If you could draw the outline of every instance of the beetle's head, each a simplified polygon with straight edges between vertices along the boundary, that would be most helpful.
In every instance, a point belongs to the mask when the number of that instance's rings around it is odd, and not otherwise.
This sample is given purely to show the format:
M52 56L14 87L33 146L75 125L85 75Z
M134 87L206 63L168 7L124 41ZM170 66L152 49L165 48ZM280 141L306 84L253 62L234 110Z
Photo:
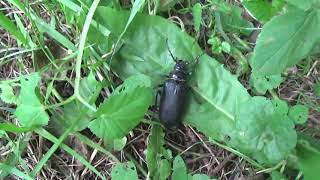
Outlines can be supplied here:
M187 63L185 61L181 60L177 60L174 68L176 71L187 72Z

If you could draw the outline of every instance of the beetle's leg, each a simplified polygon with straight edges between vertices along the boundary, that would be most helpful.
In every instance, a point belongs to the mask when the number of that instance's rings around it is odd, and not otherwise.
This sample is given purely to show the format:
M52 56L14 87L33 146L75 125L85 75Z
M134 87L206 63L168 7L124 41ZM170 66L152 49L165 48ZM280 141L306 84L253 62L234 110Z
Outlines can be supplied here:
M176 63L177 61L177 60L173 55L170 49L168 41L168 38L166 38L167 48L172 58Z

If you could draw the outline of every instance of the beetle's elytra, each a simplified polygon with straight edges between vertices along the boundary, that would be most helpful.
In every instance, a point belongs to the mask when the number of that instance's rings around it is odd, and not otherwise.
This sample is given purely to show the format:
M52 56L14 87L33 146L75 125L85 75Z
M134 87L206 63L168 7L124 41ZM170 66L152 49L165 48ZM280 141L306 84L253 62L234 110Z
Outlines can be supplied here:
M176 64L175 65L173 71L170 72L168 77L164 83L163 88L161 93L159 113L159 117L161 122L165 127L170 128L177 128L181 123L185 109L186 105L187 96L189 88L188 89L187 79L189 75L186 61L181 60L177 60L173 55L170 50L168 45L169 53Z
M174 69L169 75L163 86L163 89L161 94L159 114L160 121L168 128L175 128L179 126L182 120L182 117L184 113L186 100L187 98L188 86L186 81L188 74L186 64L183 60L177 60Z

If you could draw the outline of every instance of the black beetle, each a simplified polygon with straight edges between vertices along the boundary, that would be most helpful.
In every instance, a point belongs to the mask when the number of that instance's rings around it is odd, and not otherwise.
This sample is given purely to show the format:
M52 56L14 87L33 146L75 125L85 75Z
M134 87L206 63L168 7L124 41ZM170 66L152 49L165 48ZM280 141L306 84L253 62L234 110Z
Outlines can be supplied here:
M164 83L163 88L161 93L159 113L159 118L162 124L167 128L177 128L181 123L184 113L186 105L188 91L189 89L187 82L188 77L190 73L188 71L188 63L182 60L177 60L172 54L170 50L168 44L168 49L170 54L172 58L176 63L174 67L173 71L170 72L168 77ZM198 62L200 55L196 59Z

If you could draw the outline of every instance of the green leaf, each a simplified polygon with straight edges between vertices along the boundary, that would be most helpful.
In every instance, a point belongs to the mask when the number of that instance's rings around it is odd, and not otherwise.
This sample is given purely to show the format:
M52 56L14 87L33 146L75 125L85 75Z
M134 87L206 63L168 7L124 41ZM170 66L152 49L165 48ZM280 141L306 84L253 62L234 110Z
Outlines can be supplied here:
M173 163L173 167L172 180L210 180L211 178L204 174L196 174L192 176L192 175L187 173L187 169L185 164L181 156L176 156Z
M305 11L306 11L312 8L316 8L319 9L320 7L320 1L318 0L306 0L302 1L298 0L286 0L288 3L293 5Z
M308 107L307 107L304 105L296 105L292 107L291 107L289 111L289 116L292 121L296 124L304 124L307 120L309 115L309 111Z
M49 120L49 117L39 99L36 94L35 90L40 80L40 77L38 73L34 73L20 77L21 87L20 94L18 99L17 108L15 112L15 114L18 120L21 124L21 125L25 127L38 126L47 125Z
M202 7L200 3L196 3L192 8L192 12L194 24L194 29L197 33L198 31L199 33L201 24L202 16Z
M192 176L192 180L211 180L211 178L204 174L196 174ZM213 178L212 180L214 180Z
M280 114L281 110L276 110L283 106L276 107L269 101L262 97L253 97L252 99L240 105L237 113L234 133L231 137L231 145L243 152L253 157L263 164L270 165L274 165L286 158L289 153L294 149L297 139L297 135L294 129L294 124L286 115Z
M271 101L274 109L276 113L282 116L287 116L289 111L289 108L287 102L279 99L274 99Z
M283 80L283 79L280 74L276 74L276 75L265 76L253 75L250 77L250 81L251 86L253 86L255 91L259 94L264 94L267 92L265 91L271 90L278 87L281 83Z
M90 72L88 76L88 77L81 79L80 84L80 88L79 86L80 91L80 95L88 102L90 102L90 104L94 104L94 103L97 98L99 94L101 89L102 89L102 84L95 79L95 74L92 72Z
M164 180L168 178L171 172L171 166L168 160L171 160L169 159L164 159L167 158L163 155L167 153L165 148L163 147L165 143L164 138L164 133L161 127L156 125L155 124L152 128L151 133L149 137L147 150L146 157L147 167L148 165L148 171L150 172L150 176L155 180L162 179Z
M162 159L161 161L160 159L159 168L159 180L167 180L169 177L171 173L171 165L167 159Z
M242 34L243 35L249 35L251 32L250 28L253 28L253 24L242 17L242 9L238 6L230 4L227 3L223 1L219 1L218 8L220 15L221 23L224 30L229 32Z
M93 112L80 102L76 100L65 105L61 110L62 111L54 111L53 113L52 120L50 123L52 128L58 132L63 131L67 128L76 123L75 128L72 130L76 131L80 131L88 127L88 125L91 119L93 119ZM88 76L88 77L81 79L80 84L80 93L83 98L92 105L94 105L102 87L101 83L96 80L94 75L92 71Z
M1 98L3 102L10 104L16 104L17 100L17 98L14 94L12 87L8 84L4 83L5 84L0 84L0 90L1 90L0 94L0 98Z
M170 9L175 5L180 2L182 2L182 0L159 0L159 5L158 10L161 11L166 11Z
M225 41L223 41L221 45L222 51L227 52L225 53L230 53L231 49L231 47L229 43Z
M116 151L121 151L125 146L127 142L127 138L125 137L124 137L120 139L115 139L113 142L113 149Z
M263 23L267 22L268 21L280 11L283 7L285 5L284 0L273 0L272 3L270 1L266 0L243 0L242 3L244 6L250 13L255 19Z
M99 108L95 115L97 117L94 121L90 122L89 127L91 131L99 137L103 139L107 144L113 144L113 140L123 138L131 130L138 125L148 108L151 103L152 99L152 91L150 87L138 87L131 90L125 90L118 93L112 94Z
M202 62L198 66L194 74L195 82L195 87L192 87L195 92L201 99L195 97L191 99L191 104L185 118L187 124L189 124L195 127L207 136L219 141L225 141L227 136L234 130L235 116L236 110L243 102L247 101L250 97L247 92L243 87L236 79L237 78L224 69L222 65L214 61L201 58Z
M130 161L126 163L120 163L116 164L116 166L112 168L111 176L112 180L138 180L138 177L135 165Z
M312 146L308 141L302 140L303 141L299 141L299 143L297 145L296 151L298 159L299 168L302 170L304 177L305 180L317 180L320 175L319 166L320 168L320 150Z
M59 32L53 27L45 22L45 21L38 17L34 16L32 16L32 18L35 22L38 28L41 33L47 33L47 34L58 42L65 47L73 51L77 51L77 49L73 43Z
M20 41L23 45L27 46L27 39L25 37L17 27L14 23L12 23L10 19L5 16L1 11L0 13L0 25L5 29L11 34L15 37L16 37L18 41Z
M173 162L173 167L172 180L184 180L188 179L187 169L185 164L182 158L180 157L182 156L176 156Z
M222 52L221 41L218 37L210 37L209 41L208 39L208 44L212 45L211 48L212 52L216 54L220 54Z
M147 76L143 74L138 74L133 76L132 76L126 79L123 84L117 87L114 92L117 93L118 93L123 90L126 91L133 91L135 88L140 87L151 87L152 83L151 84L151 79Z
M315 10L306 12L300 11L290 12L274 18L264 26L261 33L258 38L254 52L251 66L252 66L254 76L259 76L274 75L282 73L287 68L297 63L308 55L320 38L320 34L316 30L320 28L320 11Z

